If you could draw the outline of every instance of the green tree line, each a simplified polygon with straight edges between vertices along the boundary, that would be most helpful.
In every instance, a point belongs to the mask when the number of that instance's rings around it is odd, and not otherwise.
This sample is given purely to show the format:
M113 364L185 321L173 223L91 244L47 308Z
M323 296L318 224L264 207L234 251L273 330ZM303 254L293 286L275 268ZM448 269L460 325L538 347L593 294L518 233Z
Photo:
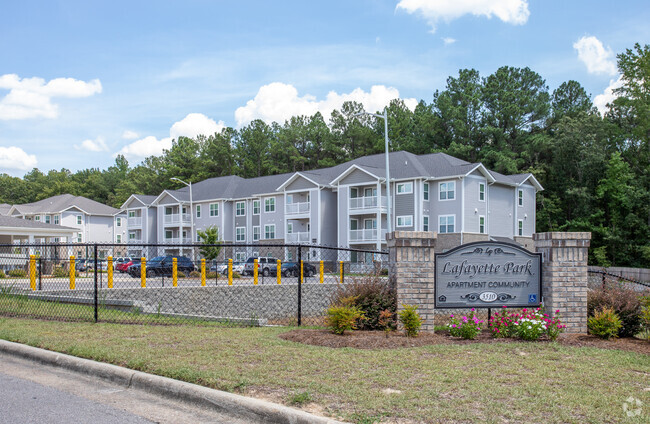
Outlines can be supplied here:
M443 152L471 162L481 162L491 169L506 174L532 172L545 188L537 197L537 231L592 231L590 262L599 265L650 267L650 45L636 45L617 56L623 85L615 91L616 97L603 116L595 109L590 96L577 81L567 81L551 92L542 77L531 69L505 66L488 76L482 76L475 69L461 69L457 76L449 77L443 90L435 91L431 104L421 100L412 112L399 98L388 105L390 147L392 151L404 150L417 154ZM157 194L168 188L180 188L170 177L196 182L216 176L237 175L246 178L332 166L360 156L384 152L383 121L357 113L365 111L361 103L345 102L340 110L334 110L328 123L319 112L311 116L294 116L282 124L256 120L241 129L227 128L218 133L194 138L180 137L160 156L152 156L132 167L122 155L107 169L85 169L73 173L66 169L44 172L34 169L21 178L0 174L0 203L25 203L64 193L82 195L118 208L132 193Z

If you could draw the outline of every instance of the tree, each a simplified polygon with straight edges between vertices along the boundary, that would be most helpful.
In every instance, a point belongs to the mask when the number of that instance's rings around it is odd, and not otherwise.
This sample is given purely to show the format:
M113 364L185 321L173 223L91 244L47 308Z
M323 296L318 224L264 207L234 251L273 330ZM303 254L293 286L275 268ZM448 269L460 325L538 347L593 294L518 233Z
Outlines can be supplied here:
M218 227L214 226L209 226L203 231L197 229L197 234L203 246L199 248L199 252L208 262L213 260L217 258L222 248L220 239L219 238Z
M553 119L556 123L563 116L575 117L578 113L590 113L595 111L590 97L581 85L577 81L571 80L561 84L558 88L553 91L551 103L551 107Z

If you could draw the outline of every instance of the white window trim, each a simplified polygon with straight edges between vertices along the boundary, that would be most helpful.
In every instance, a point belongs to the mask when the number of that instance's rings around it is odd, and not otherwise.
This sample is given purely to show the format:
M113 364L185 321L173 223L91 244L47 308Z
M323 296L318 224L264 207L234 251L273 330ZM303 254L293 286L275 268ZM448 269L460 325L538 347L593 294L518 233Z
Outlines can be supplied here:
M485 202L486 194L486 184L482 182L479 183L478 196L478 201L481 202ZM483 199L481 199L481 185L483 188Z
M485 230L486 224L485 216L483 215L479 215L478 226L479 226L478 230L479 234L486 234ZM483 219L483 231L481 231L481 219Z
M424 215L422 221L422 227L423 231L429 231L429 216ZM426 225L426 230L425 228ZM425 222L426 220L426 224Z
M438 218L438 230L439 234L452 234L456 232L456 223L455 214L450 214L448 215L439 215ZM448 217L453 217L454 224L454 232L449 232L447 231L443 233L441 230L441 224L440 222L441 218L450 218ZM445 226L448 227L449 225L447 220Z
M406 215L402 216L397 216L396 219L396 226L399 227L412 227L413 225L413 215ZM410 224L407 224L403 222L404 223L400 224L400 219L404 221L404 220L408 218L410 220Z
M76 215L76 221L77 225L83 225L83 220L82 215Z
M457 192L456 187L455 181L442 181L438 183L438 191L439 197L438 195L438 200L442 202L447 201L454 201L457 199L456 192ZM447 199L441 199L441 192L442 194L441 185L443 184L452 184L454 185L453 194L454 192L454 197L453 199L449 199L447 194ZM444 192L449 193L450 190L447 190ZM443 215L446 216L448 215Z
M259 200L253 200L253 215L260 215L261 211L261 201ZM255 212L255 206L257 203L257 212Z
M424 182L423 185L423 201L429 201L430 199L430 185L428 182Z
M34 221L36 221L40 222L40 217L41 219L40 215L36 215L34 218Z
M236 227L236 229L235 233L236 237L235 241L238 242L245 242L246 240L246 227ZM240 235L242 236L242 239L239 239ZM242 234L239 233L241 232Z
M60 223L60 219L59 215L54 215L53 220L54 225L59 225Z
M293 223L289 222L288 224L287 222L287 234L292 234L293 232Z
M265 207L264 211L266 212L264 213L275 213L276 211L275 197L269 197L264 199ZM267 210L267 202L268 202L268 206L273 206L272 207L272 210ZM270 207L268 209L271 209Z
M275 224L267 224L264 226L265 232L264 236L265 235L264 239L274 239L276 235L276 231ZM268 227L270 230L271 226L273 229L273 238L268 238L267 235L268 231L267 230Z
M350 223L350 225L353 220L354 221L356 222L356 230L357 230L359 230L359 219L355 218L350 218ZM354 231L356 231L354 230L352 230L351 225L350 226L350 230L351 230Z
M235 202L235 209L236 215L234 216L245 216L246 214L246 208L245 201ZM243 213L239 214L240 208L239 210L238 205L243 205L243 209L242 207Z
M520 219L518 221L518 231L517 229L518 236L523 236L523 221L524 220Z
M261 239L261 227L259 226L253 226L253 241L257 241ZM256 228L257 230L257 239L256 236Z
M195 213L196 218L201 218L201 214L202 210L201 209L201 204L197 205L196 204Z
M397 195L408 194L412 194L413 192L413 182L405 182L403 183L397 183L396 186L395 190ZM404 191L400 192L400 186L403 186L405 190L406 188L406 187L410 186L410 190L408 191Z
M211 203L208 205L209 211L209 217L219 217L220 210L219 209L219 203ZM214 205L216 206L215 211L216 209L216 214L213 215L212 212L213 211L212 206Z
M518 207L523 207L524 205L524 201L523 197L524 197L523 189L518 189L517 199Z
M122 244L121 234L117 234L116 237L116 243L120 244L121 242Z
M120 227L122 226L122 222L121 217L116 217L116 227Z

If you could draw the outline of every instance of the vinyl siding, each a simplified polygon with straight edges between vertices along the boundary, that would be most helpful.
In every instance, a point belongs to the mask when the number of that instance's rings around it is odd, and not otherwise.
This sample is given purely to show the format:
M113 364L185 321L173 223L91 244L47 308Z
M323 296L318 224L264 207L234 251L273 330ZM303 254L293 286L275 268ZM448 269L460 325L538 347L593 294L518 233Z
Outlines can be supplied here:
M285 191L302 190L309 190L315 188L316 186L311 182L302 177L298 177L297 179L288 185L285 189Z
M465 178L465 199L464 203L465 211L465 219L464 232L471 233L479 233L479 217L483 215L486 219L485 231L487 232L487 182L482 176L479 178ZM479 201L479 186L481 182L485 185L485 201Z
M377 179L368 174L367 173L357 169L355 169L343 179L339 183L340 185L363 184L376 184Z
M489 225L490 235L506 237L512 238L514 227L513 223L514 195L513 188L494 184L489 187L490 198L489 199Z

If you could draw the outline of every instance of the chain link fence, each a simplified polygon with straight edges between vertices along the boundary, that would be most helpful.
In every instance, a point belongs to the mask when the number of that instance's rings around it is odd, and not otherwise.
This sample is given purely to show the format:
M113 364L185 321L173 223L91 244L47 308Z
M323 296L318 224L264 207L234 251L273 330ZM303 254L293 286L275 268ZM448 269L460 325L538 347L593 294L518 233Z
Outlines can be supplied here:
M174 245L57 244L53 245L0 245L0 315L54 320L160 324L185 323L189 321L205 324L237 326L292 325L323 325L327 309L336 293L348 284L368 278L378 279L388 285L387 256L385 252L312 246L271 244Z

